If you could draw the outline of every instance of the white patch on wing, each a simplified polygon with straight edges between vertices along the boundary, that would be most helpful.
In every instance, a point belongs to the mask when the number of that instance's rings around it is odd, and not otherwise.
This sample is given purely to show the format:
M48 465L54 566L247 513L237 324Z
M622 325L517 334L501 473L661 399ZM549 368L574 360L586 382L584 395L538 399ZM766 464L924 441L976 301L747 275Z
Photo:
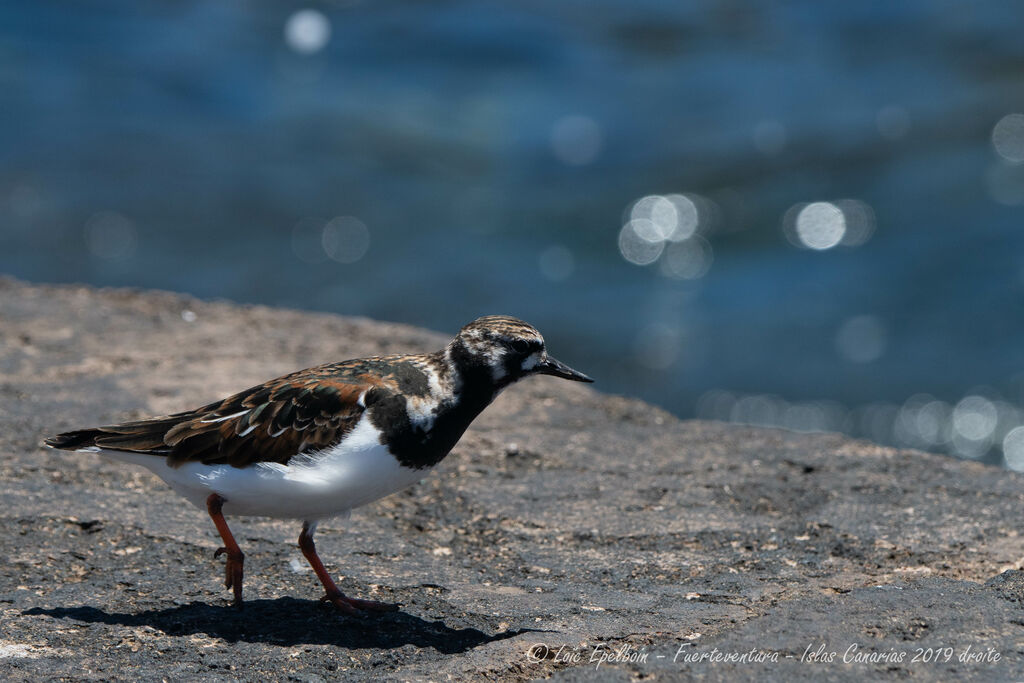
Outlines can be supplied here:
M340 444L317 452L306 453L295 457L286 465L278 463L260 463L242 468L225 465L207 465L197 462L188 462L176 468L170 467L164 457L138 453L97 449L102 454L117 460L145 466L161 478L177 492L204 511L207 497L213 492L225 498L224 513L228 515L263 516L286 519L314 520L335 517L414 484L427 475L429 469L416 470L402 466L380 441L380 433L365 415Z
M247 409L226 416L220 417L213 419L205 419L199 422L206 424L218 423L244 414L250 411Z

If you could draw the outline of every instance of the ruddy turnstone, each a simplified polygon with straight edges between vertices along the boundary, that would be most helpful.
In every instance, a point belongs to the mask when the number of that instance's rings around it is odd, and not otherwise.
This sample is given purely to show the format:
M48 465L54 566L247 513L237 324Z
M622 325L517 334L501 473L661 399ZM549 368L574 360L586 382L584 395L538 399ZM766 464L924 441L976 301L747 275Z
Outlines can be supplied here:
M49 447L80 452L93 452L148 468L193 504L208 511L224 544L214 555L226 554L226 587L234 590L234 603L241 607L244 556L227 525L225 515L259 516L303 520L298 545L327 592L323 599L346 613L395 610L399 606L347 597L335 585L316 552L313 538L318 520L341 515L418 482L450 452L470 424L504 388L525 377L544 374L587 383L593 380L547 355L543 338L533 326L509 316L486 316L467 324L445 348L435 353L376 357L331 363L292 373L194 410L109 426L73 430L44 440Z

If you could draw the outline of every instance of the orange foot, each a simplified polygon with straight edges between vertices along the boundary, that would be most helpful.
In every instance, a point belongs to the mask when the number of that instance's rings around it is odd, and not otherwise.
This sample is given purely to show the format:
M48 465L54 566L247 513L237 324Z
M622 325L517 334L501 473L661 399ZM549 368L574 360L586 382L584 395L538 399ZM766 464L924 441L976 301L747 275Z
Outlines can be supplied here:
M342 612L349 615L358 615L365 611L382 612L391 612L399 610L400 605L396 603L386 603L347 597L339 591L337 592L329 592L321 598L321 602L329 602Z
M234 597L234 606L241 608L243 603L242 595L244 559L244 555L241 551L233 552L227 548L221 547L215 552L214 557L217 558L222 554L226 554L225 573L225 586L230 589L233 589Z

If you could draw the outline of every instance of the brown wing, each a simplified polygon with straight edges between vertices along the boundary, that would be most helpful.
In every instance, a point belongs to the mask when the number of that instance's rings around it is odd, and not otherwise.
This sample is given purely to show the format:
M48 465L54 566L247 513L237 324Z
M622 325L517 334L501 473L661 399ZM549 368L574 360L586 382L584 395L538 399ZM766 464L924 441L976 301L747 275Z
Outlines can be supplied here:
M366 391L382 385L379 379L363 372L359 365L335 364L298 372L250 389L193 411L113 425L64 433L46 440L48 446L70 450L93 446L101 448L153 454L166 457L172 467L193 461L209 464L229 464L238 468L257 462L287 463L294 455L334 445L355 426L365 409L358 400Z

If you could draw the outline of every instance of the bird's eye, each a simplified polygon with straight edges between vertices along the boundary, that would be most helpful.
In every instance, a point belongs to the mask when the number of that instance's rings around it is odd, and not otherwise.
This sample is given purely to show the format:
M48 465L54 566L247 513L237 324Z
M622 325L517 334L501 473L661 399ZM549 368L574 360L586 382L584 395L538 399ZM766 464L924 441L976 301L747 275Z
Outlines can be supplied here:
M530 349L530 345L527 341L520 339L516 339L509 342L512 349L519 353L528 353Z

